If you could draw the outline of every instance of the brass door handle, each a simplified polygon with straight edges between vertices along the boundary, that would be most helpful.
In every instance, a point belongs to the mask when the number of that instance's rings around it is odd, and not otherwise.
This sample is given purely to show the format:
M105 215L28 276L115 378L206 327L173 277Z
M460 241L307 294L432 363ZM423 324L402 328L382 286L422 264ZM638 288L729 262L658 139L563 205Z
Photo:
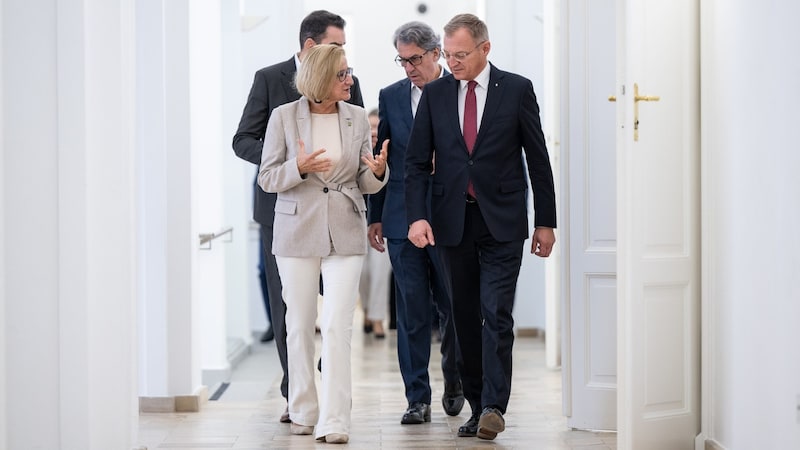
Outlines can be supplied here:
M638 114L638 102L643 101L651 101L656 102L660 100L660 96L639 95L638 83L634 83L634 141L638 141L638 127L639 123ZM608 102L616 102L616 96L611 94L608 98ZM623 88L623 94L624 92L624 86Z
M638 83L634 83L634 141L638 141L638 128L639 124L638 113L638 102L643 101L659 101L661 96L654 96L640 95L639 92Z

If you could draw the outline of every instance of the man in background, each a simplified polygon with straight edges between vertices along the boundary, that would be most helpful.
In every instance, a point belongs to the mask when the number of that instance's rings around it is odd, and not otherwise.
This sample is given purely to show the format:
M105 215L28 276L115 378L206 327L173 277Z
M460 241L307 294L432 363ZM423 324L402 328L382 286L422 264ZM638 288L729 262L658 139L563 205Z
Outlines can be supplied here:
M409 22L396 29L393 41L398 53L395 62L404 69L406 77L379 92L379 110L378 143L389 140L388 163L391 169L387 186L377 194L370 196L370 224L367 235L371 246L381 252L385 251L384 238L388 239L388 249L396 284L397 338L399 366L404 383L408 405L400 424L420 424L431 420L431 389L428 370L429 366L433 321L441 325L441 354L442 370L445 382L442 403L446 414L454 416L459 414L464 404L464 398L456 361L457 350L451 315L450 299L441 274L438 255L433 247L417 248L408 240L404 188L404 161L407 150L406 146L423 87L428 83L446 74L438 62L441 55L440 38L429 25L419 22ZM439 317L435 318L432 300L438 309Z

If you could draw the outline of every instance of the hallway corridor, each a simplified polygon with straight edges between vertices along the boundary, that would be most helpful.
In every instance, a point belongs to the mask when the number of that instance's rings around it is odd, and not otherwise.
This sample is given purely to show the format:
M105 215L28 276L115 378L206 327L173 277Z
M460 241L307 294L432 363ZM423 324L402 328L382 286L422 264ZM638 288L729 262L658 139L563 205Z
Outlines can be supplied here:
M568 430L561 409L561 372L545 369L544 342L541 338L517 338L514 353L514 377L511 399L506 417L506 430L493 441L456 437L457 428L470 417L468 406L456 417L445 416L441 404L443 384L438 351L432 351L431 374L433 391L432 422L422 425L400 425L400 419L406 407L396 354L396 333L392 329L383 340L362 333L360 326L355 326L353 340L353 403L350 442L344 446L315 442L312 436L294 436L289 433L289 425L277 422L286 403L279 393L279 381L274 342L263 344L255 342L252 353L236 367L229 386L216 401L209 401L199 413L140 414L138 442L142 449L312 449L328 448L379 449L468 449L609 450L616 449L616 434ZM357 313L355 323L360 324L361 316Z

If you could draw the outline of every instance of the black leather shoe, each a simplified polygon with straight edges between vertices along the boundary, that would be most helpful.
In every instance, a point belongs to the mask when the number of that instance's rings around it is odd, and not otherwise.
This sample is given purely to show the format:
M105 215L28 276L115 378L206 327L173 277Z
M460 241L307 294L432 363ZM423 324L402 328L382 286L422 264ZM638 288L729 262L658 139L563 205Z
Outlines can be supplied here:
M274 332L271 326L269 326L269 327L262 335L259 341L263 343L268 342L274 340Z
M478 415L474 415L469 418L469 420L459 427L457 435L460 437L474 437L477 435L477 431L480 417Z
M462 383L459 381L455 383L451 383L445 382L444 393L442 397L442 405L447 415L452 416L457 416L461 411L465 402L465 398L463 394Z
M431 410L429 405L421 402L415 402L408 407L401 420L401 424L420 424L431 421Z
M503 416L499 409L491 407L486 407L481 414L478 425L477 433L477 437L482 439L493 440L497 435L505 429Z

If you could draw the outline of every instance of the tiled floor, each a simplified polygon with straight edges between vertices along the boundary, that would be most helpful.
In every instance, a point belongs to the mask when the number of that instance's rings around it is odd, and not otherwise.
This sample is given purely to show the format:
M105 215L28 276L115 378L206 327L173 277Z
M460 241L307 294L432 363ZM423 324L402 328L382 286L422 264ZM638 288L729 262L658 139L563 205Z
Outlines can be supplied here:
M616 449L616 434L568 430L561 409L561 371L547 370L544 365L544 341L536 338L517 338L514 350L514 375L511 399L506 416L506 430L493 441L456 437L457 428L470 416L468 405L457 418L445 415L440 404L443 384L437 351L432 352L431 371L434 401L432 422L422 425L400 425L400 419L406 406L395 350L396 341L394 331L388 333L386 339L378 340L371 335L365 335L356 326L353 341L353 397L352 424L349 444L341 446L316 442L312 436L294 436L289 433L289 426L277 421L286 404L278 389L279 372L274 343L264 344L255 343L253 351L235 370L228 388L217 401L208 402L199 413L163 414L140 414L139 443L145 449L313 449L326 448L381 449L482 449L603 450Z

